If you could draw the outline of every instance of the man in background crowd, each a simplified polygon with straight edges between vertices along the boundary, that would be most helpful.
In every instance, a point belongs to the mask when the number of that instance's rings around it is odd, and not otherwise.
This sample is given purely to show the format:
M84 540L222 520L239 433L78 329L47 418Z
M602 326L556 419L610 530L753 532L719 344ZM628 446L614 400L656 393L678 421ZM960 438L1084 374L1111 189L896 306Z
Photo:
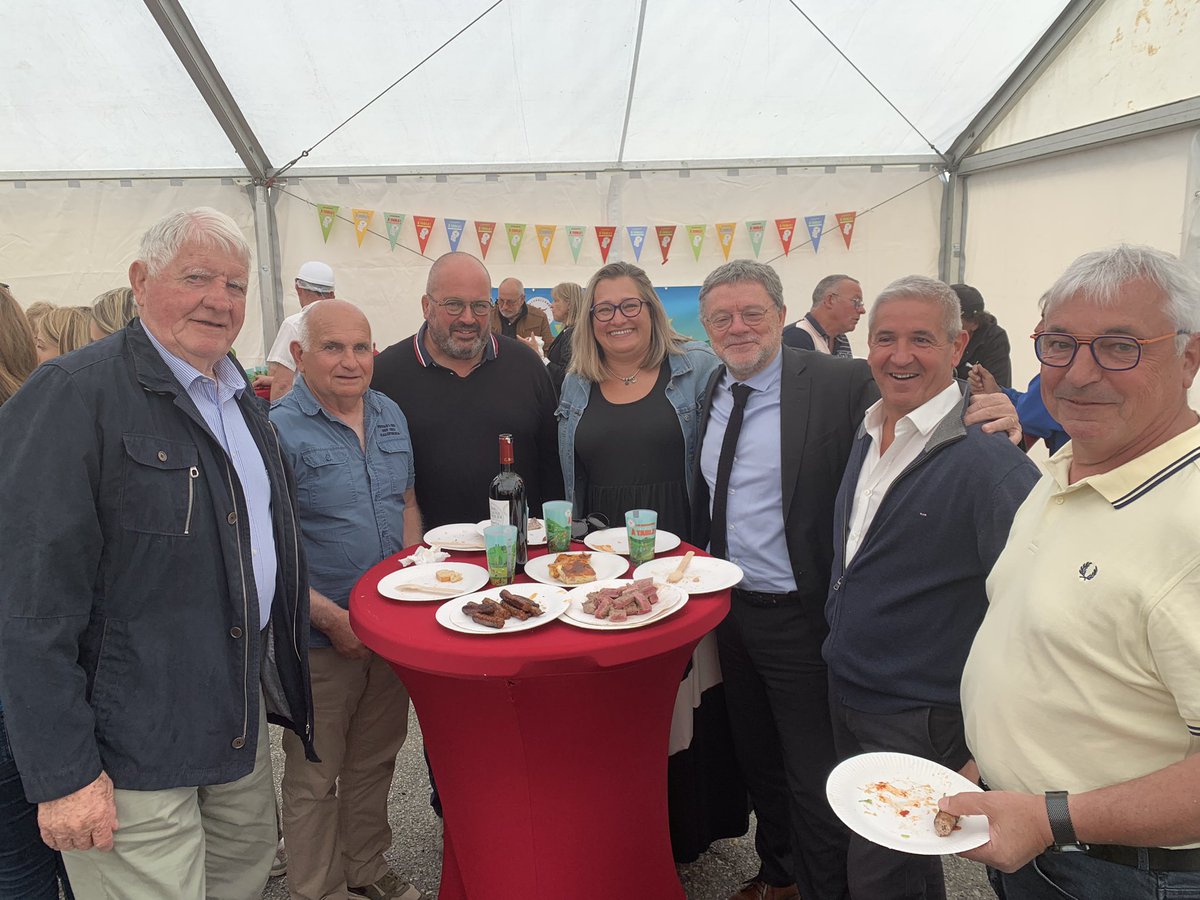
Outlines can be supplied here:
M492 333L521 339L536 350L538 345L534 338L541 338L544 347L548 347L553 340L548 318L542 310L531 306L526 302L524 287L520 281L511 277L503 280L497 290L497 301L493 310L490 325Z
M814 288L812 308L803 318L783 329L782 341L784 345L845 358L853 357L847 334L855 329L864 310L862 289L858 281L846 275L834 274L822 278Z
M335 282L333 270L326 263L318 261L307 261L301 265L293 284L302 310L286 318L280 325L276 338L267 356L268 373L254 381L254 388L270 387L270 400L276 400L287 394L294 378L294 363L290 350L291 345L297 338L297 325L304 308L318 300L335 298Z
M967 381L972 366L979 363L991 374L1001 388L1012 387L1011 355L1008 336L992 314L985 311L983 295L974 287L964 284L953 284L952 288L959 298L963 329L970 337L961 359L956 368L956 377Z

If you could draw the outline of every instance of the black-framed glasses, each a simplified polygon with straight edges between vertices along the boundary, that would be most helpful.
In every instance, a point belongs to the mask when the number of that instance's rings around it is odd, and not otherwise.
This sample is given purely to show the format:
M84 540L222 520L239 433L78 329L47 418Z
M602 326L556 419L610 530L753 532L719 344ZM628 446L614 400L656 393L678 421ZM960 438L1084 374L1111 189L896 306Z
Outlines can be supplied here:
M433 303L443 309L452 316L460 316L469 306L473 315L480 317L490 315L492 308L492 303L487 300L477 300L469 302L459 298L449 298L440 301L430 298Z
M637 317L640 313L645 301L639 298L628 298L623 300L619 304L605 303L594 305L590 311L591 316L598 321L605 322L612 320L618 309L627 320Z
M766 308L753 307L739 310L739 317L746 326L753 328L759 326L765 321L770 310ZM731 327L735 316L728 312L722 312L709 316L701 316L702 321L715 331L722 332Z
M1030 336L1034 341L1035 354L1041 363L1050 367L1065 368L1072 364L1081 345L1088 345L1094 360L1100 368L1110 371L1125 371L1135 368L1140 362L1143 346L1158 343L1190 332L1182 329L1174 332L1148 339L1141 339L1128 335L1114 334L1077 336L1068 333L1050 332L1037 332Z

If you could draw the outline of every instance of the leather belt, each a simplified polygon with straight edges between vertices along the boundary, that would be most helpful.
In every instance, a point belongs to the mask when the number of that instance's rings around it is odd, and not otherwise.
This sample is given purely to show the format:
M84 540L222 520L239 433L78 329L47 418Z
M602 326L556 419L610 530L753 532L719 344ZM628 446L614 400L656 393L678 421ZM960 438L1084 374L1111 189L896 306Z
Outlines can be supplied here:
M745 601L755 605L766 606L775 606L800 602L801 596L800 591L794 591L783 593L770 593L733 588L731 594L733 598Z
M1119 845L1092 844L1087 846L1084 852L1087 856L1105 861L1135 868L1141 868L1143 855L1149 870L1164 872L1200 872L1200 849L1141 848Z

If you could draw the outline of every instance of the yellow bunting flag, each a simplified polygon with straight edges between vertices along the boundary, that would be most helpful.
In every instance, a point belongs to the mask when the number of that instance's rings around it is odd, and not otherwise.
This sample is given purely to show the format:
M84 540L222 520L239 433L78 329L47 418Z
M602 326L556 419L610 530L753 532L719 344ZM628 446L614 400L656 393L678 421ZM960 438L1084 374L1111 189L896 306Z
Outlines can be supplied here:
M506 223L505 226L509 246L512 253L513 260L516 261L519 251L527 226L524 224L510 223Z
M725 259L728 260L736 227L736 223L717 223L715 227L718 233L721 247Z
M370 226L374 214L374 210L356 208L352 210L352 218L354 222L358 246L361 248L364 238Z
M318 217L324 240L327 243L331 230L336 219L339 207L334 205L327 205L323 204L317 206Z
M690 244L697 262L699 259L706 232L706 225L702 224L686 225L686 227Z
M554 238L557 226L555 225L535 225L535 229L537 236L539 247L543 257L544 263L548 262L548 257Z

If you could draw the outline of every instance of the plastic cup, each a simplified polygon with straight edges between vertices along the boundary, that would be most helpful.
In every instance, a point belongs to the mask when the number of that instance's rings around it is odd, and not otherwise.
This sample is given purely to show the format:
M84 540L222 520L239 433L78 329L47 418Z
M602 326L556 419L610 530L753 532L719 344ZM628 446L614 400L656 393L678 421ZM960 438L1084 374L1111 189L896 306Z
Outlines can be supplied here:
M490 583L494 586L506 585L512 582L515 570L517 534L517 526L511 524L490 525L483 530Z
M641 509L626 511L626 521L630 560L635 566L649 561L654 558L654 552L656 536L657 513L653 510Z
M567 500L546 501L543 505L543 515L547 537L547 546L548 552L555 553L566 552L569 548L572 531L572 504Z

